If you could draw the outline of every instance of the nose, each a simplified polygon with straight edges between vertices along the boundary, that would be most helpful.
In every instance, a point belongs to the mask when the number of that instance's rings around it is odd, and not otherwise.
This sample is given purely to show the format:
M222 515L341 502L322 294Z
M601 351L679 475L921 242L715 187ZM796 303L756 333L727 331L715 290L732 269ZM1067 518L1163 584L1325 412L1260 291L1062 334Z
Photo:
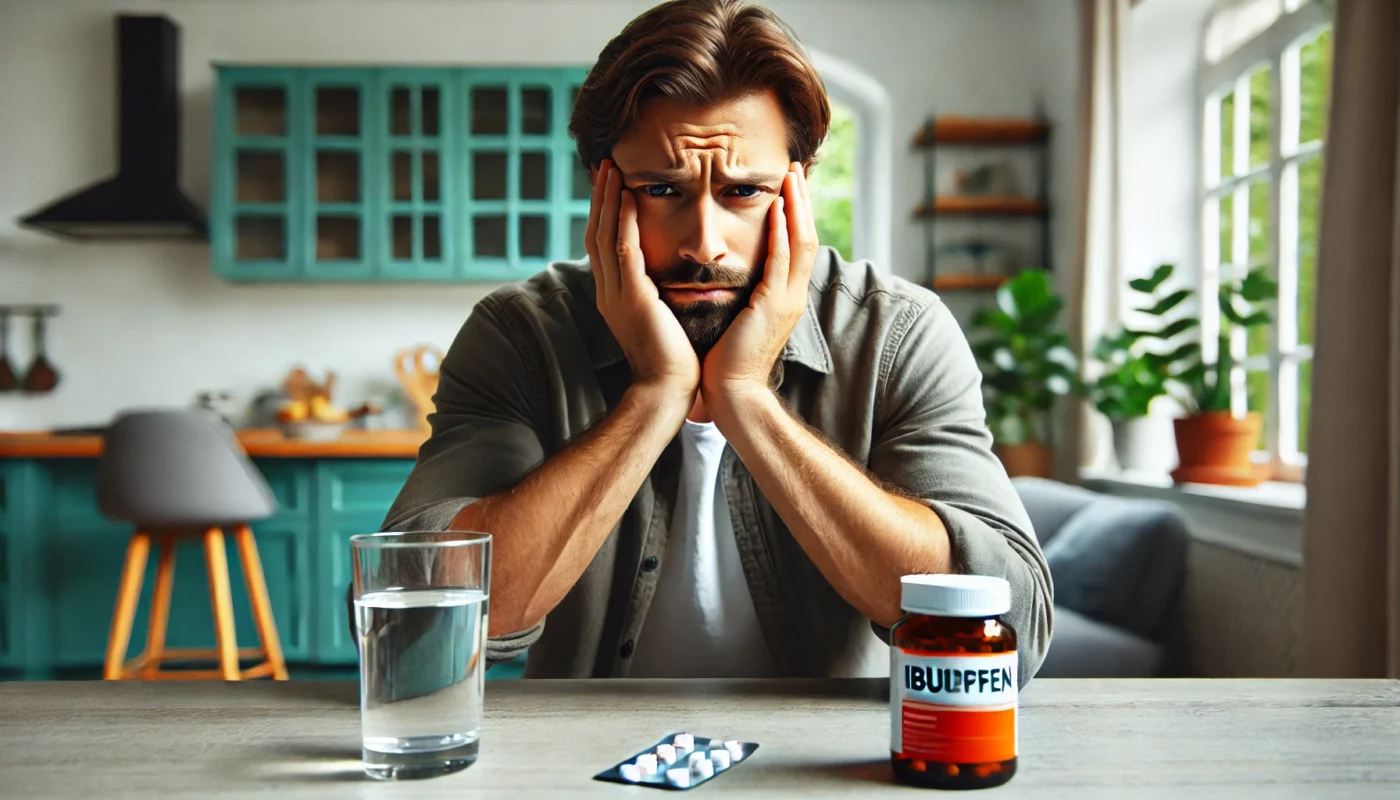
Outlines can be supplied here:
M727 246L721 233L717 203L710 195L706 194L698 198L688 210L689 222L687 234L682 238L679 256L700 264L717 263L722 262L727 255Z

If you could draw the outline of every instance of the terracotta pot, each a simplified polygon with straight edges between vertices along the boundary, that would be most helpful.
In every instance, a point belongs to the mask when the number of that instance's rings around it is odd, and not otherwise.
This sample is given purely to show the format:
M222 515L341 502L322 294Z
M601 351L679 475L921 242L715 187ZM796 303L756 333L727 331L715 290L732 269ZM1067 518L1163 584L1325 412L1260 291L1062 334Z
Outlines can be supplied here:
M1037 477L1050 478L1053 472L1054 452L1052 448L1041 442L1027 442L1014 445L996 445L993 450L1003 464L1010 477Z
M1240 419L1227 412L1205 412L1192 417L1174 420L1179 466L1172 473L1173 481L1243 486L1254 486L1266 477L1266 471L1251 463L1251 455L1255 448L1262 423L1261 415L1253 412Z

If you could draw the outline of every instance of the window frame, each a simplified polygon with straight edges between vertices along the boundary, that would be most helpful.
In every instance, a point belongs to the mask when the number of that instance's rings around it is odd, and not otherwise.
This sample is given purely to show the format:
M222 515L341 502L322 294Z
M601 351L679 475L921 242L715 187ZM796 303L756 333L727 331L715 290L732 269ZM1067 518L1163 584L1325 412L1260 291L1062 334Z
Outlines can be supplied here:
M1247 357L1247 332L1234 330L1230 344L1237 363L1231 378L1233 413L1243 414L1247 406L1247 373L1264 370L1268 376L1268 405L1263 409L1265 450L1258 453L1272 465L1275 480L1302 481L1308 457L1298 449L1299 413L1298 368L1313 357L1313 345L1298 344L1298 172L1302 163L1321 157L1325 138L1303 144L1296 141L1301 109L1300 47L1333 23L1329 11L1317 0L1287 3L1282 12L1269 26L1215 62L1208 61L1203 41L1198 69L1198 207L1201 214L1198 245L1201 268L1198 282L1203 355L1214 360L1221 317L1215 300L1221 275L1220 240L1220 199L1231 195L1231 266L1241 254L1249 265L1249 187L1262 180L1269 188L1265 265L1270 276L1280 284L1274 323L1267 328L1268 353ZM1268 163L1250 168L1250 76L1261 67L1269 68L1271 97ZM1230 149L1234 164L1229 177L1222 177L1220 100L1233 94L1233 138ZM1222 2L1206 19L1207 31L1217 12L1231 4ZM1291 266L1291 275L1281 268L1284 263Z

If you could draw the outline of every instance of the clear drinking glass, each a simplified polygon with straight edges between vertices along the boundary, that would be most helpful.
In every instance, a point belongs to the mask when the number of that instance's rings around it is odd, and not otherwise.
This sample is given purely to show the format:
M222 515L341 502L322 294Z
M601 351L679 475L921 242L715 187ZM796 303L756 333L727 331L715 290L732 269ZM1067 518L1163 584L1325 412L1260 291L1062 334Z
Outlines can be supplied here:
M381 779L420 778L455 772L470 766L477 758L481 725L489 603L490 535L464 532L403 532L351 536L354 603L360 660L363 767L368 775Z

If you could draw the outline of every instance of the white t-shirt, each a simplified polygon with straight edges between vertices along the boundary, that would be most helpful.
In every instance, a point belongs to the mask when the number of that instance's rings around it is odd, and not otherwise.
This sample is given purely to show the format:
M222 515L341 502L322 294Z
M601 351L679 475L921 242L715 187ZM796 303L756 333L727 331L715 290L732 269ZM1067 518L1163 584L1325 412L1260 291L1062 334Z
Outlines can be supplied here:
M719 473L726 441L715 424L685 421L682 431L683 451L677 500L656 590L634 650L629 676L638 678L771 677L777 673L762 636L740 560L725 492Z

